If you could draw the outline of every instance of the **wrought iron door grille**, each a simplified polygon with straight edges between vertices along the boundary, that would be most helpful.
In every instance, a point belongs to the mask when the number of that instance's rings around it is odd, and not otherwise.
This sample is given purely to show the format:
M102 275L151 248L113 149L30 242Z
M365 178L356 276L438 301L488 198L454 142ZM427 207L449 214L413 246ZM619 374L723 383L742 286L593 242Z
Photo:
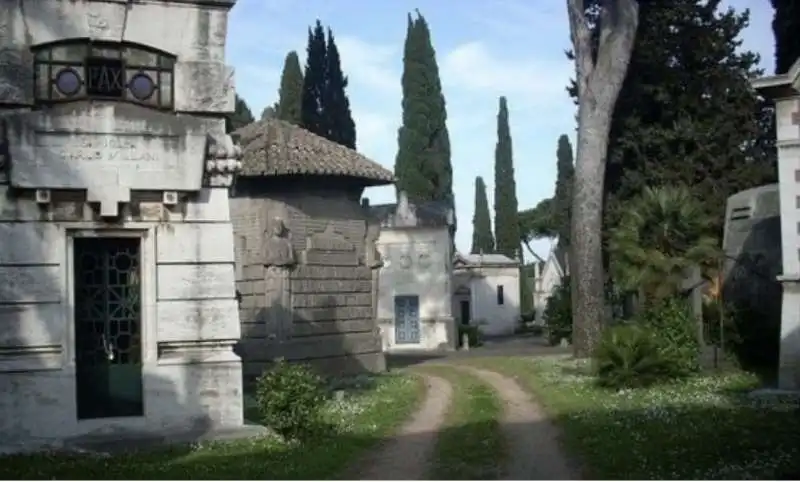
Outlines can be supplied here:
M75 239L75 258L76 358L77 364L85 366L141 364L141 339L140 267L139 238L115 238L102 240L93 239Z

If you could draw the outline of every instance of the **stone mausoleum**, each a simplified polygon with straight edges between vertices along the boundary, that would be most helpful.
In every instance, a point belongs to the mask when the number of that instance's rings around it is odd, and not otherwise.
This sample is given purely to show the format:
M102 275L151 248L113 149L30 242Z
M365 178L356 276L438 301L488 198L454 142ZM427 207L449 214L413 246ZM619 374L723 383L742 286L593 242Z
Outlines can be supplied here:
M755 80L753 85L764 96L775 100L776 120L776 144L778 152L778 162L780 210L780 224L782 260L782 274L777 278L783 285L783 292L781 314L781 335L778 385L780 389L793 390L800 390L800 59L798 59L787 73Z
M240 299L240 316L242 323L242 342L238 351L243 358L245 377L250 381L276 358L306 362L328 374L342 374L385 370L385 363L375 319L375 297L377 270L381 264L376 248L380 225L369 222L368 210L359 203L365 187L391 184L394 178L391 172L356 152L291 124L275 119L268 119L240 128L235 134L242 146L242 169L232 190L231 213L236 241L237 288Z
M397 204L374 205L369 207L371 218L381 226L377 245L383 264L379 272L377 290L376 313L381 335L383 350L388 351L455 349L457 334L451 310L452 246L455 229L455 213L449 203L436 201L416 204L410 201L405 192L399 192Z
M233 239L227 191L239 166L239 151L224 130L224 114L234 109L233 71L224 62L227 16L235 0L44 0L1 0L0 5L0 388L0 432L3 443L110 433L191 431L242 425L242 363L233 350L241 335L235 293Z

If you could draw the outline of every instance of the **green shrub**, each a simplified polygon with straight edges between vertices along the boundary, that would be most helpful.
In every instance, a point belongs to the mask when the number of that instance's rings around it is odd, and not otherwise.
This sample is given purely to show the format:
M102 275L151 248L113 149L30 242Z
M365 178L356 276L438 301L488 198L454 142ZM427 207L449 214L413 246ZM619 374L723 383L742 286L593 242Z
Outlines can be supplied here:
M289 363L281 359L261 375L256 382L256 400L263 423L288 439L296 439L311 435L319 425L321 409L326 399L325 381L309 365Z
M459 324L458 329L458 340L459 346L462 346L462 341L464 334L466 334L469 342L470 347L479 346L480 342L480 333L477 326L463 324Z
M595 369L598 383L602 386L616 389L625 388L636 388L649 386L669 377L669 363L662 357L655 337L645 329L636 325L618 325L606 329L594 354Z
M572 316L571 295L570 278L567 276L562 279L561 285L557 286L547 301L543 315L545 323L548 329L548 340L551 345L557 345L563 337L572 343Z
M678 378L698 371L700 349L698 341L698 323L685 300L678 298L670 298L648 307L635 318L635 322L653 335L662 359L669 363L671 375Z

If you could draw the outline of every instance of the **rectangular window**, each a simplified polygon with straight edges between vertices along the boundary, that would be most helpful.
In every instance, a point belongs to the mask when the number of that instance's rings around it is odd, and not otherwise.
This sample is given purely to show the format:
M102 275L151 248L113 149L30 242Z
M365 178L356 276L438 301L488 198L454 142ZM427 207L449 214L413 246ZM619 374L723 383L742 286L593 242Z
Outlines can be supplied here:
M498 285L497 288L497 304L499 305L503 305L504 303L504 288L502 285Z

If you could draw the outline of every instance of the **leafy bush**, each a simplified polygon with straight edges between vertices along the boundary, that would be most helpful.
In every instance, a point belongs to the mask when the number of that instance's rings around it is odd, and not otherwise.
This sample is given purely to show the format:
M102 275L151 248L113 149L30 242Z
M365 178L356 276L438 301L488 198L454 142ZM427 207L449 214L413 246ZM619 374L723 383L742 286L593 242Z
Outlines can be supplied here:
M544 311L544 320L548 330L548 337L550 345L556 345L560 342L562 338L566 338L571 344L572 340L572 320L571 289L569 276L565 276L548 299Z
M480 333L477 326L471 325L459 324L458 329L458 340L459 346L462 346L462 340L465 333L468 339L469 345L471 347L479 346L480 342Z
M650 386L668 377L670 370L668 361L662 357L655 337L644 328L637 325L617 325L606 330L594 354L595 367L598 383L602 386L616 389L625 388L636 388Z
M309 365L289 363L281 359L261 375L256 381L256 400L263 423L285 437L291 439L301 438L312 434L319 425L321 409L326 399L325 381Z
M661 356L670 366L671 376L676 377L685 376L698 370L700 349L697 336L698 330L698 323L685 300L678 298L670 298L649 306L635 318L636 323L651 333L656 343Z

